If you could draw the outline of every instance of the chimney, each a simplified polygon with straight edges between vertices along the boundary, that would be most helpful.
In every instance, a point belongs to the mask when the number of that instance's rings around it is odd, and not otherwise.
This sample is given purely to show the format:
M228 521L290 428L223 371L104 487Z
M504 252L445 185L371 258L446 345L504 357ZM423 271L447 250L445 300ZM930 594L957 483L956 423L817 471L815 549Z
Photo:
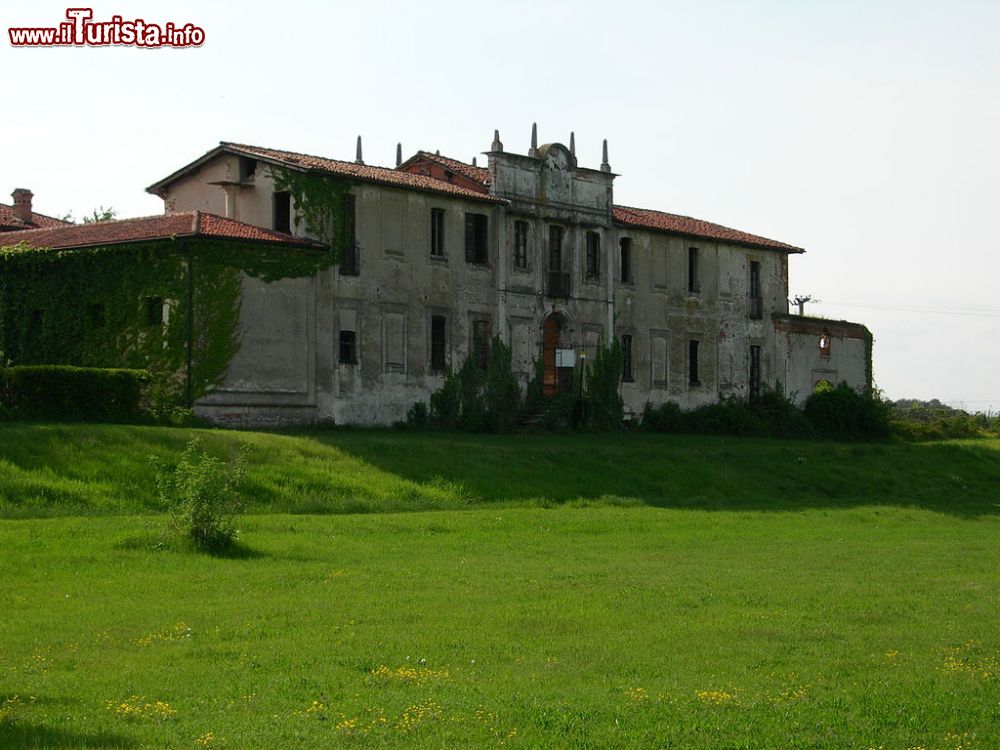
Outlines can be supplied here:
M362 157L362 138L360 134L357 136L356 157L355 163L361 165L365 164Z
M32 202L33 194L29 189L17 188L12 192L13 204L13 212L16 219L27 224L32 224Z
M402 162L402 153L401 142L397 143L396 156L396 167L400 166Z

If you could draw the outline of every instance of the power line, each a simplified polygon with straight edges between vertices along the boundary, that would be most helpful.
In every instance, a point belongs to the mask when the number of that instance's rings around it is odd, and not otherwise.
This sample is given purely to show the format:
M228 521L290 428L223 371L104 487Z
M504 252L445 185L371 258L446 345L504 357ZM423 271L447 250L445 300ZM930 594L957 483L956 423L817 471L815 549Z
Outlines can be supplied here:
M950 310L930 308L878 305L870 305L834 302L826 300L818 301L813 299L813 303L843 307L917 313L979 317L990 318L1000 318L1000 311L990 310L981 310L977 311L967 310Z

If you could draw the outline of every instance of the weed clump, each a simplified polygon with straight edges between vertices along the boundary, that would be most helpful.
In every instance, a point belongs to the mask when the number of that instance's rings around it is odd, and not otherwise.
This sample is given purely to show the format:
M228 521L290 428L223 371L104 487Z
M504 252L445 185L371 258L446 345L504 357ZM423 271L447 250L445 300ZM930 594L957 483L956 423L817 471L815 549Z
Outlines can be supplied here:
M196 438L187 443L175 467L153 459L157 466L156 483L159 499L170 515L165 540L173 543L188 542L201 552L222 552L236 544L238 533L234 520L244 507L244 502L238 491L245 478L249 446L244 444L235 458L228 462L208 454L202 449L200 439Z

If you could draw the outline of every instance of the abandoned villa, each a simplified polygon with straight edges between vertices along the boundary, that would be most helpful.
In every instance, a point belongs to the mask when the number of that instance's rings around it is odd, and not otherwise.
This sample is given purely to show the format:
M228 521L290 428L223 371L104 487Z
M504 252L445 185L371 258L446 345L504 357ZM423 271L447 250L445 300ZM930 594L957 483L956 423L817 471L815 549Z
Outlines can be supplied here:
M286 249L311 240L291 193L276 186L275 169L318 176L344 184L346 239L338 263L307 276L266 280L245 275L239 309L239 345L220 382L194 405L201 415L236 426L316 422L386 424L402 419L409 407L441 387L446 369L459 367L468 355L485 361L490 338L498 334L512 349L513 369L524 387L541 359L546 394L565 389L602 340L618 337L625 357L621 390L627 413L671 400L688 409L727 396L750 398L767 388L781 387L801 403L821 380L862 390L870 386L871 337L864 325L789 314L789 258L804 251L798 247L693 218L613 203L614 180L605 141L602 162L595 168L578 164L574 141L538 145L535 128L527 154L507 151L496 133L481 167L422 150L391 168L365 165L359 139L355 161L342 161L267 148L225 142L147 188L165 201L165 216L192 216L198 232L209 226ZM30 192L13 211L29 221L5 228L37 247L59 247L63 224L31 222ZM110 241L88 225L61 246L71 248ZM113 221L143 228L166 217ZM122 229L111 240L125 243L138 234Z

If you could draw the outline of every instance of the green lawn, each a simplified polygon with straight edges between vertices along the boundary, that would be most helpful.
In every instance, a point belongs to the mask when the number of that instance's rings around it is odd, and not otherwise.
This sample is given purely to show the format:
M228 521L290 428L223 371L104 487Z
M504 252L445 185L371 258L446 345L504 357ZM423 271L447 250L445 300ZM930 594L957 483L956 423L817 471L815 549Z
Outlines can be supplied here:
M251 492L255 513L242 523L244 547L229 558L150 550L145 543L159 526L146 455L179 450L190 433L152 428L14 425L0 428L0 566L0 747L284 748L293 747L811 748L996 750L1000 738L1000 442L868 446L647 436L498 438L360 431L274 435L204 432L207 445L218 451L245 439L255 445Z

